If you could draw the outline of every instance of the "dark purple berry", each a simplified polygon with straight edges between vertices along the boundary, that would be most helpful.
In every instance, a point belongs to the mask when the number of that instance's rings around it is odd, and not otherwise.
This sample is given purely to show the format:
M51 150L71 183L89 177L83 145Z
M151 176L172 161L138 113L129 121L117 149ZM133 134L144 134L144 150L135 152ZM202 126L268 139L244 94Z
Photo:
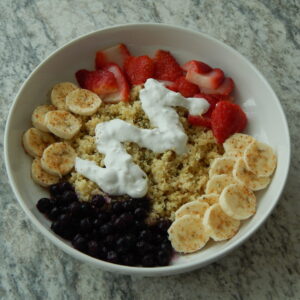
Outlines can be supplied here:
M48 214L53 207L54 207L53 203L50 202L52 201L48 198L42 198L37 202L36 206L41 213Z
M136 208L134 212L134 214L135 218L141 220L145 219L145 218L147 214L146 210L143 208Z
M116 242L116 236L115 236L112 234L108 235L107 235L103 241L103 242L105 245L106 246L110 248L113 248Z
M122 202L123 210L124 211L128 211L126 212L130 211L133 211L133 206L131 200L127 200Z
M104 212L100 212L97 217L98 220L99 218L99 222L101 222L103 224L108 221L109 221L110 217L110 215L108 213Z
M92 240L88 242L88 254L92 256L97 257L99 254L100 249L99 244L97 241L93 240Z
M153 267L155 264L155 260L153 255L152 254L148 254L143 257L142 258L141 263L142 261L142 266L147 267Z
M118 217L118 215L116 214L112 214L110 218L110 222L114 223Z
M74 191L74 189L72 185L68 182L62 182L58 184L60 185L59 186L60 192L70 191Z
M106 246L100 246L99 249L99 258L101 259L105 259L107 258L107 254L109 250L108 249Z
M104 237L104 236L108 236L107 235L112 233L113 231L113 227L111 223L107 223L103 225L102 225L99 230L100 235Z
M68 214L61 214L58 218L58 220L66 224L70 223L71 219L71 216Z
M89 203L81 203L80 209L81 213L82 216L86 216L87 217L91 215L92 213L92 209Z
M104 197L101 195L94 195L92 198L91 202L92 206L99 208L102 208L106 202Z
M128 254L122 256L121 259L121 263L128 266L133 266L135 263L135 258L133 254L132 253L128 253Z
M57 219L61 213L61 210L57 207L53 207L55 208L52 208L48 215L48 218L53 221L57 220Z
M92 224L89 218L85 218L80 221L79 229L80 233L88 233L90 232L92 228Z
M134 220L133 225L134 229L137 231L143 230L146 226L144 222L140 220Z
M111 250L111 252L110 250L107 254L107 257L106 258L108 262L114 263L118 263L118 256L116 252Z
M62 196L62 200L64 204L64 205L68 205L75 201L79 201L78 200L77 194L73 191L68 190L64 192Z
M167 251L159 251L157 254L157 261L160 266L165 266L169 264L170 260L170 253Z
M120 249L120 251L118 251L123 253L133 247L136 241L133 235L127 235L120 237L116 242L116 249Z
M145 229L141 231L138 237L140 239L138 240L145 241L151 241L153 239L153 235L152 234L148 229Z
M136 198L132 199L132 204L134 209L141 208L145 208L143 209L148 210L149 206L149 199L146 197L142 197L144 198Z
M171 253L172 253L173 249L171 244L170 242L165 240L165 241L162 242L160 246L160 249L165 252L165 251Z
M161 234L157 233L153 235L153 242L156 244L161 244L164 239L164 236Z
M159 222L158 220L157 226L156 224L157 229L163 233L166 233L169 228L171 224L171 221L169 220L160 220Z
M50 195L53 197L57 196L61 193L60 186L59 184L54 184L50 186L49 189Z
M87 248L87 241L82 235L78 234L73 238L72 243L73 247L78 250L82 252L86 252Z
M75 217L80 217L81 213L81 206L80 202L74 202L70 204L68 208L69 213L71 216L77 218Z
M123 213L123 206L122 202L118 201L116 203L115 201L112 205L112 209L113 213L120 214L122 211Z
M143 255L144 254L148 253L154 250L154 247L150 244L144 241L138 241L136 244L136 248L139 253Z

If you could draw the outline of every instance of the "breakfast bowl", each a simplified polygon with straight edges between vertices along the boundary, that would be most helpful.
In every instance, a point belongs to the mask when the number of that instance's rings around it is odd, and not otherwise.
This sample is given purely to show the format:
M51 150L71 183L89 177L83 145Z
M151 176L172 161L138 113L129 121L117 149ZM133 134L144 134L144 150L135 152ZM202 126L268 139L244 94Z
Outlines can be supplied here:
M130 24L106 28L83 36L67 44L56 51L41 63L31 74L22 86L15 99L10 110L5 131L5 161L8 175L12 189L21 206L29 218L43 235L65 252L79 260L108 271L126 274L148 276L161 276L177 274L193 270L202 267L219 259L240 245L256 231L268 217L278 201L283 190L287 178L290 162L290 140L288 128L285 116L279 101L271 87L259 71L246 59L235 50L221 42L204 34L174 26L159 24ZM257 199L256 213L250 218L244 221L238 232L231 239L216 243L209 243L200 251L189 254L176 254L170 265L158 267L138 267L120 265L96 259L77 250L68 242L51 231L49 220L39 212L36 206L37 200L48 195L48 191L34 183L30 175L32 159L25 153L21 143L23 133L31 126L31 113L38 106L49 102L49 93L55 84L68 81L76 83L75 73L80 69L94 69L93 57L98 50L110 47L119 43L124 43L134 55L153 55L155 50L163 49L171 52L180 64L192 59L203 61L210 65L217 66L226 72L227 76L234 78L235 84L234 99L246 113L248 120L248 125L245 132L260 141L268 144L273 148L277 156L277 166L269 186L265 189L256 193Z

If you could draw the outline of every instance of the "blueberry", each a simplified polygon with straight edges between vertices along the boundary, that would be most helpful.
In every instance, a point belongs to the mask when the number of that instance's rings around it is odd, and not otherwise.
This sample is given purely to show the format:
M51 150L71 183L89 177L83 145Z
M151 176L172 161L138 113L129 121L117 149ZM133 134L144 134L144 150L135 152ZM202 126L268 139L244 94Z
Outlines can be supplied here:
M144 198L136 198L132 199L132 204L134 208L134 209L141 208L145 208L143 209L148 210L149 206L149 199L146 197L142 197Z
M113 227L111 223L107 223L103 225L102 225L99 230L100 235L104 237L104 236L108 236L107 235L112 233L113 231Z
M88 242L88 254L92 256L97 257L99 254L100 249L99 244L97 241L93 240L92 240Z
M83 216L90 216L92 213L92 209L89 203L81 203L80 209L82 217Z
M144 229L146 226L144 222L140 220L134 220L133 222L133 226L135 230L135 231L139 231Z
M111 250L111 252L110 250L107 254L107 257L106 258L108 262L114 263L118 263L118 256L116 252Z
M54 184L49 187L49 191L51 196L54 197L60 194L61 193L60 186L59 184Z
M101 195L94 195L92 198L91 202L92 206L99 208L102 208L106 202L104 197Z
M164 240L164 236L162 234L158 233L157 233L153 235L153 242L156 244L162 244L160 243Z
M112 214L110 218L110 222L114 223L118 217L118 215L116 214Z
M48 214L53 207L54 207L53 203L50 202L52 201L48 198L42 198L37 202L36 206L37 208L41 213Z
M70 191L74 191L74 189L72 185L68 182L62 182L60 183L59 184L59 188L61 192Z
M132 253L128 253L128 254L122 256L121 259L121 263L128 266L131 266L135 265L135 258L133 254Z
M157 253L157 261L160 266L165 266L169 264L170 260L170 253L167 251L162 251L162 250Z
M48 215L48 218L53 221L57 219L61 213L61 212L60 208L57 207L53 207L55 208L52 208Z
M110 215L108 213L104 212L100 212L97 217L98 220L99 218L99 222L101 222L103 224L109 220L110 219Z
M157 221L159 222L156 225L157 229L163 233L166 233L169 228L171 224L171 221L166 219L164 220Z
M51 230L57 234L58 235L68 240L73 238L75 234L75 231L73 227L69 224L61 220L57 220L59 221L54 221L51 226Z
M58 220L65 223L65 224L69 224L71 221L71 216L68 214L61 214L58 218Z
M143 254L153 251L154 247L150 244L144 241L138 241L136 244L136 248L138 252L138 253Z
M138 240L145 241L151 241L153 238L153 236L151 232L149 231L151 230L145 229L141 231L138 237L140 239Z
M107 247L105 246L100 246L99 249L99 253L98 251L99 258L104 259L108 258L107 257L108 251L109 251Z
M136 208L134 211L134 215L136 219L142 220L145 219L145 218L147 214L146 210L143 208Z
M90 232L92 228L92 224L89 218L85 218L80 221L79 230L80 233L86 233Z
M77 194L73 191L68 190L64 192L62 196L62 200L64 204L64 205L68 205L72 203L73 202L78 201L78 199Z
M117 231L123 231L127 229L128 229L129 225L130 227L133 221L133 217L131 213L129 212L125 212L127 213L124 213L117 218L113 224Z
M110 235L107 235L103 241L104 245L105 245L110 248L112 249L114 246L116 242L116 236L112 234L108 234Z
M155 260L153 255L152 254L148 254L144 256L141 261L143 266L146 267L153 267L155 264Z
M172 253L173 249L171 244L170 242L165 240L165 241L162 242L160 246L160 248L162 251L166 251L170 253Z
M81 204L78 202L74 202L70 204L68 208L69 214L73 217L80 217L81 213Z
M122 202L123 210L123 211L127 211L127 212L135 210L132 208L134 208L131 200L127 200Z
M72 243L73 247L78 250L82 252L86 252L87 248L87 242L86 237L85 239L82 235L78 234L73 238Z
M135 243L135 237L132 235L127 235L120 237L116 242L116 248L118 249L122 249L123 250L119 252L123 252L123 253L133 247Z
M118 201L116 203L115 201L112 205L112 209L113 213L120 214L124 210L122 202Z

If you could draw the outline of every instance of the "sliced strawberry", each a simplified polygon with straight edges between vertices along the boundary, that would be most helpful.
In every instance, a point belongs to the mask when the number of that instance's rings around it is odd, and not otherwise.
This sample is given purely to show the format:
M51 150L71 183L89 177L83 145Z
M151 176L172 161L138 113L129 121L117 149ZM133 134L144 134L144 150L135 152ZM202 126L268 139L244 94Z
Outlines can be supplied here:
M113 93L106 96L102 99L106 102L109 102L114 103L122 101L127 102L129 101L129 96L130 92L129 85L124 74L118 65L114 64L109 64L103 69L110 72L114 75L118 86L118 92Z
M186 80L184 76L180 76L172 85L167 86L168 88L172 90L180 93L185 97L191 97L200 92L198 86Z
M188 121L191 125L198 126L202 126L207 128L211 128L211 119L207 117L201 116L189 115L188 117Z
M208 110L205 114L201 115L204 117L210 118L212 113L216 106L216 104L221 100L216 97L212 95L206 95L201 93L193 95L196 98L203 98L207 100L210 105L209 109Z
M118 91L118 85L115 76L110 72L106 70L97 70L93 71L83 70L78 70L75 75L78 82L81 88L87 89L92 91L100 96L106 95L107 94L114 93Z
M95 65L96 69L98 69L102 68L111 63L114 63L123 68L124 63L126 59L130 56L130 52L124 44L118 44L114 46L100 51L96 52Z
M211 118L212 131L218 143L222 143L229 137L233 134L237 132L242 132L245 128L247 124L247 117L246 115L239 105L232 103L228 101L220 101L216 106L216 107L212 113Z
M201 88L201 91L206 94L216 94L223 95L227 96L227 95L231 94L234 88L234 82L232 78L226 77L223 82L219 87L215 89Z
M224 79L224 74L222 70L220 69L214 69L208 73L202 74L198 72L191 69L187 72L186 77L186 79L191 82L197 85L201 90L204 88L212 89L216 89L220 86Z
M208 65L200 61L192 60L187 62L182 66L182 69L187 72L190 70L192 70L196 72L201 74L205 74L212 71L213 69Z
M154 60L155 71L154 72L154 78L161 80L174 81L183 74L182 70L180 66L175 59L170 53L170 52L162 50L158 50L155 55Z
M152 78L154 73L154 63L152 59L148 56L142 56L134 57L132 56L127 58L124 64L124 69L128 78L132 85L133 84L141 84L145 82L148 78Z

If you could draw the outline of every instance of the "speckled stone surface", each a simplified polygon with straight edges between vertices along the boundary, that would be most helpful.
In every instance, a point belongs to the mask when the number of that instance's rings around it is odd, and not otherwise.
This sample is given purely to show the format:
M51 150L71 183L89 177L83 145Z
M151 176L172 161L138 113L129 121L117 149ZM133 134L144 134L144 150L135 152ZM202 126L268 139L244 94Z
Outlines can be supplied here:
M299 199L300 157L299 131L300 127L300 17L300 0L249 1L187 0L140 1L136 0L119 1L91 0L80 1L54 0L0 0L0 7L0 170L0 299L165 299L300 299L300 203ZM108 273L79 262L64 253L39 234L28 220L13 195L6 176L3 154L3 139L5 123L9 108L20 86L33 69L52 51L78 36L105 26L130 22L154 22L174 24L208 33L232 46L253 62L269 81L280 99L288 119L293 147L292 164L286 188L276 209L261 229L241 247L219 261L202 269L187 274L163 278L139 278Z

